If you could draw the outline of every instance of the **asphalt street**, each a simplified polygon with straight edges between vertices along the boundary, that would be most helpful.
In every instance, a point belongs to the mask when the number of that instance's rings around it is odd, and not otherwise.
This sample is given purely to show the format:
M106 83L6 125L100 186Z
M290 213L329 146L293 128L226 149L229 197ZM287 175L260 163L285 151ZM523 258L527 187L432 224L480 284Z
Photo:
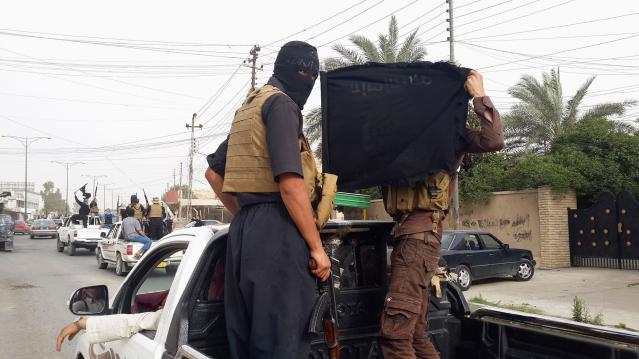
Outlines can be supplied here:
M67 305L70 295L80 287L98 284L108 285L110 297L117 289L124 277L116 277L112 265L106 270L98 270L94 253L84 249L78 249L76 256L69 256L66 250L62 253L56 252L55 239L30 239L25 235L16 235L13 252L0 252L0 359L9 359L72 358L74 342L69 343L65 342L62 353L55 352L55 339L60 329L65 325L75 320L76 316L69 312Z

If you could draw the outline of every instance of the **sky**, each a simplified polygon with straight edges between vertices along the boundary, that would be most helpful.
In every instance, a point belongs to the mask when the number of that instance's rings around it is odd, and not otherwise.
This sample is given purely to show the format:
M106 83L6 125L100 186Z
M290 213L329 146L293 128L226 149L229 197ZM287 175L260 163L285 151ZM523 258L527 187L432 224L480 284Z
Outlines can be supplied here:
M272 72L274 59L281 44L291 40L304 40L318 47L320 60L337 55L330 47L335 44L351 45L347 38L354 33L376 40L378 34L386 32L391 15L397 16L401 39L416 29L428 52L425 61L449 60L447 5L444 0L264 1L225 2L219 1L24 1L6 3L0 14L0 136L51 137L33 142L29 147L29 178L40 190L43 182L50 180L64 193L66 177L65 162L77 162L69 172L70 193L87 182L92 186L94 176L106 189L107 206L119 196L122 200L145 189L149 197L158 196L171 184L180 182L180 166L182 162L182 183L187 183L190 131L185 126L196 112L197 148L194 160L194 190L209 189L203 175L206 166L206 158L226 136L233 113L248 90L251 70L245 62L253 45L259 45L257 84L264 84ZM454 0L455 60L462 66L477 69L484 77L486 91L503 114L516 102L506 91L525 73L540 78L542 73L559 67L565 95L568 99L590 76L597 76L584 102L584 110L597 103L639 98L639 2L626 0ZM13 138L0 138L0 181L24 181L24 147ZM319 80L304 111L320 105ZM616 120L630 123L639 116L638 106ZM101 186L99 200L100 208L103 195Z

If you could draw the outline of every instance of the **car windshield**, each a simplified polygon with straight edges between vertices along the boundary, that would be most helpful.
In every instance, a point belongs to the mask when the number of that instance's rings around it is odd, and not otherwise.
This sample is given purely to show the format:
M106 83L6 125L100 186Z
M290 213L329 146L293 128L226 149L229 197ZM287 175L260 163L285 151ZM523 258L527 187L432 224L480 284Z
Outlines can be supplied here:
M51 220L36 220L34 223L34 225L47 226L56 224Z
M441 248L443 249L447 249L450 247L451 241L452 241L454 237L453 233L444 233L443 236L441 243Z

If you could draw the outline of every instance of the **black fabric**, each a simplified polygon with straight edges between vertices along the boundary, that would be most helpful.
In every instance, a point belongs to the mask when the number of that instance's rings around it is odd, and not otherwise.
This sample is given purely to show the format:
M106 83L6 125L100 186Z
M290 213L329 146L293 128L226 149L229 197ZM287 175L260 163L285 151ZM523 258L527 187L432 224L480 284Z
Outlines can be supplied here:
M387 184L407 184L422 180L436 170L453 171L459 153L463 144L463 135L467 117L469 96L463 86L470 70L445 63L417 62L419 63L369 64L349 67L322 73L322 87L323 165L324 171L338 175L341 190L349 190Z
M75 200L76 202L79 206L79 212L80 216L86 216L90 213L90 209L88 205L83 201L80 201L74 193Z
M317 287L308 267L309 250L282 203L271 203L243 207L231 223L228 236L224 286L225 317L230 354L230 358L272 359L293 359L308 358L310 347L310 339L307 335L307 327L317 295Z
M313 75L317 75L319 68L319 61L316 48L307 43L299 41L292 41L283 45L279 52L274 65L274 71L273 76L279 80L284 87L284 92L302 109L314 86L315 80L311 78L302 76L298 72L301 68Z
M163 234L164 230L163 222L161 218L151 218L149 221L149 238L153 240L158 240L162 238L164 233Z

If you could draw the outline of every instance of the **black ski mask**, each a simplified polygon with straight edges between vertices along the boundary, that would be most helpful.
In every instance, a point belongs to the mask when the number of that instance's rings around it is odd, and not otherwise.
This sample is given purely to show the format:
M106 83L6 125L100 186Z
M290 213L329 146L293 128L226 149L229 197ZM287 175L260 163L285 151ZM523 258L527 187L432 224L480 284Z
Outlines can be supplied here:
M307 43L300 41L292 41L283 45L279 52L275 63L273 76L279 80L284 87L285 93L302 109L313 88L315 81L314 79L299 74L299 70L303 69L313 76L317 76L319 69L319 61L316 48Z

